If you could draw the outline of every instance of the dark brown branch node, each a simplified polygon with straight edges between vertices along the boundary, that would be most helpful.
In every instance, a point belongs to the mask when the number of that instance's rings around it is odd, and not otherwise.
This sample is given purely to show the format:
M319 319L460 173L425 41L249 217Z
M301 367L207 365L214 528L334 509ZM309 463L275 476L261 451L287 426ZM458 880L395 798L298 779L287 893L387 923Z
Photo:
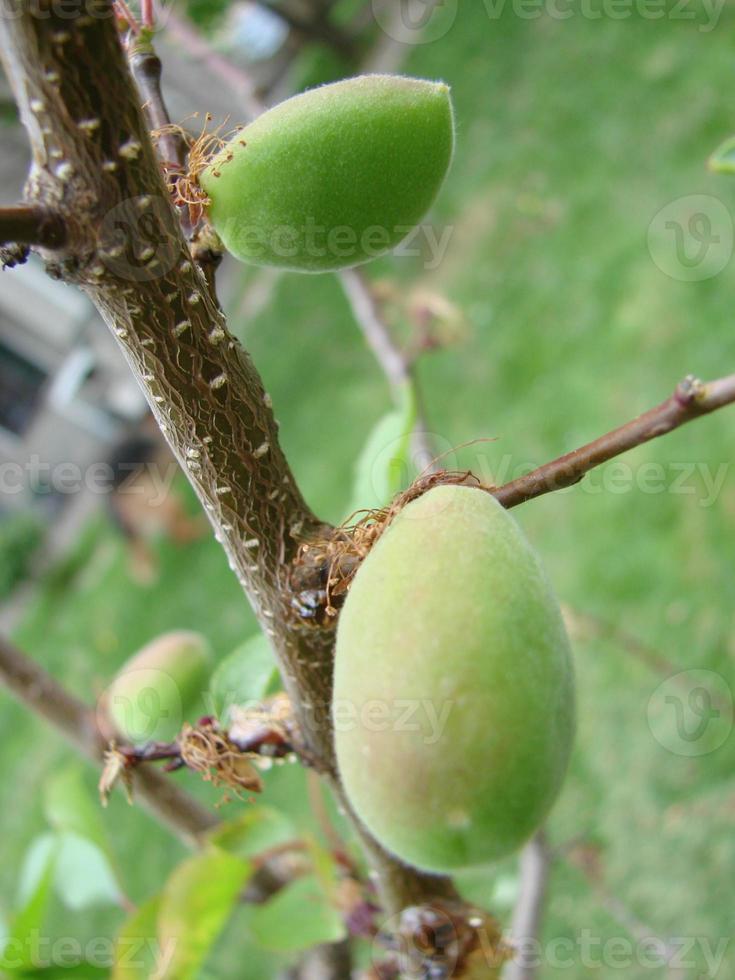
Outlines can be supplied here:
M61 215L40 205L22 203L15 206L0 208L0 241L4 246L2 252L4 265L11 266L25 261L30 247L35 246L50 249L60 249L67 241L67 226Z

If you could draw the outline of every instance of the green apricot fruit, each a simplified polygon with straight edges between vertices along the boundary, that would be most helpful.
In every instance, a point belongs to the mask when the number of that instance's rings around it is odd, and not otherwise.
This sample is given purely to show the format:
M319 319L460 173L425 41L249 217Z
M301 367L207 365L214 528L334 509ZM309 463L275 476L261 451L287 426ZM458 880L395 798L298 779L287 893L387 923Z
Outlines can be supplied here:
M558 605L539 561L514 519L491 495L476 487L438 485L402 509L359 567L339 618L336 644L333 713L338 768L349 803L374 838L405 862L429 871L448 872L492 862L516 850L539 827L559 791L567 767L575 726L573 671L569 644Z
M245 262L307 272L324 272L361 264L396 247L423 217L435 199L451 163L454 144L454 120L449 88L444 84L399 76L366 75L319 87L289 99L263 114L231 139L198 177L209 200L209 217L229 252Z
M121 668L107 690L107 711L120 735L133 745L156 741L170 741L176 737L184 720L196 709L201 708L200 699L206 685L211 663L211 651L206 638L196 632L176 631L159 636L129 659Z

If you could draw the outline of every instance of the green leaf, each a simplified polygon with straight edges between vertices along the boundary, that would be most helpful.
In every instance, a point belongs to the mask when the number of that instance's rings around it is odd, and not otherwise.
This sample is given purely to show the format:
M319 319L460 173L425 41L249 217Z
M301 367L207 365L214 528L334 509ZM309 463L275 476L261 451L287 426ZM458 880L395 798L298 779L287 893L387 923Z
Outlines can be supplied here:
M156 895L141 905L123 924L117 935L115 946L115 959L110 980L148 980L159 975L159 970L163 969L171 954L171 947L165 948L158 943L157 924L162 896Z
M411 438L417 415L415 393L412 385L408 382L402 390L399 407L386 414L373 428L356 463L352 503L347 516L366 508L379 508L387 505L399 490L408 484L415 474L410 458Z
M26 971L18 975L19 980L29 980L37 978L41 980L97 980L103 978L109 978L109 969L85 962L80 962L68 966L54 965Z
M297 834L289 818L279 811L266 807L253 807L244 812L240 817L218 826L209 838L212 843L223 850L242 858L250 858L274 847L295 839Z
M68 832L58 835L60 845L56 863L54 883L57 894L67 908L78 911L94 907L119 905L121 901L121 892L106 854L97 846L89 840L76 834Z
M337 942L345 937L346 931L342 918L317 876L311 874L297 879L280 891L264 905L252 909L249 920L252 933L258 944L268 950L279 952L292 952L308 948L316 944Z
M189 980L198 977L201 966L220 934L252 870L248 863L219 849L212 847L182 862L174 871L164 887L158 917L158 939L162 951L171 950L171 957L166 967L155 974L157 980Z
M220 663L212 676L207 697L208 709L225 723L231 706L262 700L271 689L278 676L271 645L264 633L259 633L246 641Z
M72 910L80 910L96 906L116 905L120 903L122 891L119 874L113 863L114 859L97 800L86 784L83 767L73 764L56 774L47 782L44 793L44 811L49 824L58 832L60 847L55 877L55 890L65 905Z
M57 773L46 782L44 793L44 812L47 820L51 827L62 832L70 832L89 841L95 845L111 860L112 854L97 797L90 792L84 777L84 771L81 766L73 764Z
M725 140L710 157L708 161L708 168L716 173L727 174L735 174L735 135Z
M334 898L336 891L336 863L333 854L326 848L312 835L306 835L305 841L312 864L314 873L321 885L324 894L330 899Z
M19 894L20 898L20 909L11 921L8 935L0 953L0 969L15 971L34 966L32 956L36 937L41 933L52 888L59 845L54 834L44 834L33 841L26 853L20 876Z

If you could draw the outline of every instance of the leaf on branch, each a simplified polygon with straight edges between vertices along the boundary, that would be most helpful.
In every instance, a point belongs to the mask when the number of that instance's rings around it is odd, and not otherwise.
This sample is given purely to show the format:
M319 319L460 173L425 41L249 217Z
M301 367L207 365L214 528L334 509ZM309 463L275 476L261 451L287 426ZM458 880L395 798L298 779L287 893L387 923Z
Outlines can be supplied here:
M78 911L94 907L120 905L122 900L121 892L108 859L104 852L89 840L71 832L58 834L59 849L54 880L55 890L61 900L67 908Z
M97 803L85 782L84 771L81 766L73 764L54 774L45 786L43 803L46 819L51 827L60 832L70 832L86 839L96 846L112 861L112 852Z
M238 818L218 826L209 836L209 840L220 849L242 858L253 858L264 852L281 846L296 839L298 835L290 819L283 812L267 807L259 807L250 808Z
M249 914L250 929L256 942L264 949L277 952L293 952L309 948L315 945L337 942L346 937L346 927L331 895L326 892L317 874L311 874L297 879L289 884L266 903L251 910Z
M228 723L231 706L245 704L251 701L259 701L272 691L278 679L272 648L267 638L263 633L259 633L246 641L220 663L212 675L209 691L205 697L208 711L220 720L224 726Z
M714 152L710 157L708 161L708 166L711 171L721 174L735 174L735 135L725 140Z
M416 422L417 408L415 392L412 383L405 383L401 393L399 406L385 415L373 428L356 463L352 504L347 514L353 514L362 509L376 509L386 506L400 489L408 485L415 475L410 456L412 434Z
M192 980L200 976L200 968L222 931L252 871L250 863L214 847L210 847L183 862L173 872L163 889L157 920L157 936L161 951L171 952L167 965L151 976L158 980Z
M111 974L111 980L148 980L157 975L171 952L161 948L157 935L157 920L162 899L161 895L156 895L141 905L125 922L117 934L115 945L115 960Z
M34 946L33 937L41 934L49 901L51 896L58 853L58 842L53 834L44 834L34 840L26 853L20 876L19 897L20 908L11 921L7 936L0 952L0 970L17 970L34 966L31 957Z

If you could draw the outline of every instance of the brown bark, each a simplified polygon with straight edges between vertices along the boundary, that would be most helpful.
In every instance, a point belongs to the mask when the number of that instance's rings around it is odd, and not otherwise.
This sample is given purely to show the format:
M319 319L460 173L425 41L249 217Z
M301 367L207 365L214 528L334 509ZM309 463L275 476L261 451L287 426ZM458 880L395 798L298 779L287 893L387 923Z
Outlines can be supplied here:
M25 193L26 203L58 212L67 230L64 246L53 250L40 248L51 274L81 287L90 297L116 337L166 437L196 491L235 572L275 650L282 675L302 728L305 754L339 791L329 712L334 629L305 626L291 607L289 565L300 543L324 527L305 504L280 447L272 405L248 354L230 333L210 287L194 260L168 196L107 0L89 0L81 14L71 18L64 7L45 0L33 3L1 0L0 49L34 153ZM449 882L410 870L384 851L359 827L391 910L452 892Z

